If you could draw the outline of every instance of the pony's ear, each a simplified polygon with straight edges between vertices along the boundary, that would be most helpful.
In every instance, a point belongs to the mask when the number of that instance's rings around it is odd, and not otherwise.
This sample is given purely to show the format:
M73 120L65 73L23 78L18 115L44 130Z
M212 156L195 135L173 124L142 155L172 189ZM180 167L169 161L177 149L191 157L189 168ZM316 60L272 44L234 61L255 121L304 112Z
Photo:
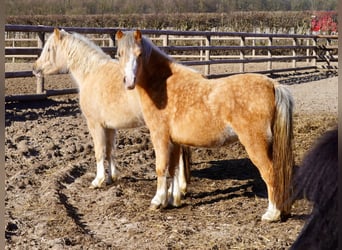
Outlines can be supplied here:
M54 33L56 40L61 40L62 35L60 30L58 28L54 28Z
M120 30L119 29L116 33L115 38L116 40L120 40L124 35L124 33Z
M142 38L142 34L140 30L136 30L135 32L134 30L134 39L139 42L140 42Z

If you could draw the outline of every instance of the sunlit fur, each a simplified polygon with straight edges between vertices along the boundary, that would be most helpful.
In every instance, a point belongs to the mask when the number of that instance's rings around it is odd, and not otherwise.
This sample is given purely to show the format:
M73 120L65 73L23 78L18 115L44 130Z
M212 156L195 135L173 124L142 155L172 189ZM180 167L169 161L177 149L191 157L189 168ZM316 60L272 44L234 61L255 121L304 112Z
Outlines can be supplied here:
M189 68L175 62L141 34L140 30L128 32L118 31L116 35L120 67L127 69L127 59L133 55L136 60L137 68L136 73L131 82L124 81L131 88L135 88L139 94L145 121L149 129L156 154L157 191L151 203L151 208L165 207L167 196L165 192L165 180L167 169L173 168L170 163L175 155L170 153L170 149L182 144L200 147L213 147L222 146L237 139L243 144L251 160L258 169L267 186L269 202L268 209L261 219L269 221L279 220L282 215L289 215L291 206L290 197L293 162L292 145L292 117L293 101L290 93L287 89L268 77L258 74L242 74L225 78L208 80L200 74Z
M53 34L49 37L43 49L42 53L33 66L33 72L39 77L44 75L69 71L77 84L79 88L79 100L81 109L86 119L94 144L97 169L96 177L92 182L91 187L95 188L100 187L105 178L104 161L108 160L108 168L109 174L107 183L111 183L117 176L118 172L114 164L114 159L111 152L114 147L114 141L116 130L126 128L134 128L144 125L139 98L136 91L126 91L123 82L123 77L120 71L118 61L113 59L92 42L83 36L75 33L71 34L62 30L55 29ZM189 162L190 157L188 152L184 152L175 165L180 165L181 169L177 172L188 174L189 170L183 170L182 167L189 167ZM180 175L180 181L183 185L182 193L186 192L186 185L185 181L188 176ZM186 147L185 151L190 150Z

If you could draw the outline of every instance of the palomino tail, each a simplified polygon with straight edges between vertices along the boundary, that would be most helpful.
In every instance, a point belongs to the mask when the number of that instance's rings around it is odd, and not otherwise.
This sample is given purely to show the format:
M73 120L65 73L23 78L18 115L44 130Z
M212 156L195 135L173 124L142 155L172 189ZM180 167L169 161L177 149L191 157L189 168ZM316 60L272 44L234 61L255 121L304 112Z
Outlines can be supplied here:
M273 162L275 179L274 202L283 215L287 215L290 213L292 202L291 203L292 187L292 172L294 161L292 144L293 132L293 101L291 93L284 86L276 85L275 88L275 103L276 107L275 118L273 126Z

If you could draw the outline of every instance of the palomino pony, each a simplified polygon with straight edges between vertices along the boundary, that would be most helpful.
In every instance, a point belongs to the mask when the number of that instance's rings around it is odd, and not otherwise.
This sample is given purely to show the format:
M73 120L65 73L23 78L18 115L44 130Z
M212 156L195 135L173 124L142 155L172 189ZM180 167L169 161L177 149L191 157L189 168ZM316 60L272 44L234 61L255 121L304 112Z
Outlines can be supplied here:
M97 46L85 37L78 34L70 34L63 30L55 29L53 34L49 37L44 47L40 56L35 63L33 67L33 73L38 77L45 75L60 73L69 71L79 87L79 100L81 109L86 119L89 130L93 139L97 166L97 173L95 179L91 182L91 187L95 188L100 187L105 178L105 172L104 165L106 158L108 162L108 174L107 183L110 184L117 176L118 172L115 166L113 157L111 153L114 143L116 129L133 128L144 125L144 122L140 106L139 97L135 91L126 91L122 83L123 79L118 62L105 53ZM190 174L189 169L189 148L183 148L178 162L175 162L175 167L179 166L179 171L177 170L179 181L182 185L181 189L184 194Z
M294 181L296 189L294 193L294 199L303 196L313 202L313 208L311 214L295 242L290 249L295 250L318 249L316 250L327 249L338 249L338 174L339 170L338 165L338 131L337 128L327 132L317 140L314 146L306 155L296 175L294 175Z
M244 146L251 160L258 169L267 186L268 196L268 209L261 219L269 221L279 220L282 215L289 215L291 206L291 183L293 163L292 140L292 117L293 101L289 91L271 79L259 74L246 74L211 80L206 79L199 73L174 61L143 36L140 30L126 32L118 31L116 35L119 60L124 76L124 83L127 89L137 89L140 98L144 119L149 129L156 156L157 190L155 195L151 202L151 208L155 209L167 206L168 202L177 207L181 204L181 195L175 191L168 200L166 171L173 173L172 164L175 160L171 151L178 152L180 145L187 145L199 147L217 147L239 139ZM177 191L177 180L174 187Z

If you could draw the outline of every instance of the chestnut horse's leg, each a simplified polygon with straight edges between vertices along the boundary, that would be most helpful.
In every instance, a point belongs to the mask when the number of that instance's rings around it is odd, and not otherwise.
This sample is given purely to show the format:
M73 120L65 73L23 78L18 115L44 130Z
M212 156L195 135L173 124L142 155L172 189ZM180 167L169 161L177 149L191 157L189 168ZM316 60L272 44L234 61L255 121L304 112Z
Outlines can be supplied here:
M179 153L180 153L178 167L176 165L175 174L174 172L175 178L179 179L178 180L179 188L182 196L185 196L187 192L187 187L190 181L190 177L191 173L190 172L191 156L191 152L189 147L185 146L181 146ZM171 194L173 188L173 184L172 181L169 189L167 193ZM177 159L177 156L173 156L176 157L173 159Z
M184 174L184 166L183 159L182 150L180 146L176 144L173 144L171 151L170 157L169 172L171 179L171 183L169 191L169 204L175 207L177 207L181 205L181 194L182 196L181 187L181 183L184 189L186 189L186 182Z
M276 207L275 200L275 195L278 195L274 192L275 182L275 176L272 159L272 145L271 134L270 129L265 129L258 126L254 124L254 128L255 130L239 134L239 138L241 142L245 147L250 159L253 163L258 169L264 182L266 183L268 195L268 207L266 213L262 215L262 220L270 221L274 221L279 220L281 215L281 211Z
M166 207L168 204L167 181L167 171L169 166L170 160L170 155L172 151L173 146L169 140L164 137L159 135L155 133L153 134L153 130L149 130L151 131L151 139L154 147L156 158L156 163L157 185L157 190L155 195L151 202L150 209L154 210L162 207Z
M171 159L172 163L170 163L169 169L169 173L172 178L168 192L169 197L169 204L175 207L181 206L181 198L185 196L187 192L187 187L190 181L190 165L191 155L190 148L182 145L179 149L176 147L171 154ZM179 155L176 154L179 150Z
M116 181L117 176L119 175L119 171L116 169L115 164L114 158L112 154L112 149L113 149L115 153L114 146L115 148L115 137L116 131L113 129L107 129L105 130L106 138L106 158L108 162L108 173L107 184L112 184L115 179Z
M190 177L191 173L190 174L191 154L190 147L182 146L180 151L179 166L179 172L177 176L178 178L179 186L182 196L185 196L187 192L187 187L190 181Z

